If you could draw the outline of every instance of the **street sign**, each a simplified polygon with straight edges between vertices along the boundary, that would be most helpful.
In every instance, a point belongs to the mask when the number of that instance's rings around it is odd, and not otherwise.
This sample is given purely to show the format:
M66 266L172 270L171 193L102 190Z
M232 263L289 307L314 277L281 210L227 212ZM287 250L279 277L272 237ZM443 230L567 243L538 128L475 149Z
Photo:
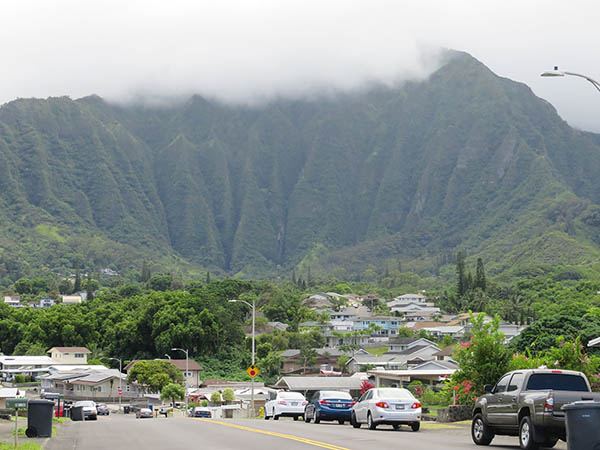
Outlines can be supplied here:
M257 366L253 365L251 365L246 371L251 378L255 378L260 372Z
M118 394L120 397L123 393L123 390L122 389L118 389Z
M9 409L26 409L28 405L28 400L24 398L7 398L5 402L6 408Z

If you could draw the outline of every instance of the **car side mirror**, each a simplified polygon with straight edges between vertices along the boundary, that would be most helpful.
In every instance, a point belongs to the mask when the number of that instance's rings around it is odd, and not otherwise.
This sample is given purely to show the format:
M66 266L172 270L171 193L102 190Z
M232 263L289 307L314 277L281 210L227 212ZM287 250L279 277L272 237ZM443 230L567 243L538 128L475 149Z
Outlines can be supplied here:
M484 391L487 393L492 393L493 391L493 386L489 384L485 384L487 385L484 385Z

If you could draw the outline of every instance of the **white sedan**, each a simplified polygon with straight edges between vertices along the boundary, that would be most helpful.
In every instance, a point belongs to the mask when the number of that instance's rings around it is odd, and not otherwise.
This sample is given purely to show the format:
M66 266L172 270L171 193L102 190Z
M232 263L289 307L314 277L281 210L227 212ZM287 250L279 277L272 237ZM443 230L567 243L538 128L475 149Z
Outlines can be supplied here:
M272 416L274 420L278 420L282 416L293 417L295 421L304 416L305 407L308 403L302 393L281 391L277 393L275 398L267 402L266 403L264 409L264 417L266 421Z
M374 430L378 425L383 424L391 425L397 430L403 424L410 425L413 431L418 431L420 427L421 411L422 413L421 403L407 389L399 388L373 388L364 393L359 400L353 407L351 422L355 428L360 428L361 424L366 423L369 429Z

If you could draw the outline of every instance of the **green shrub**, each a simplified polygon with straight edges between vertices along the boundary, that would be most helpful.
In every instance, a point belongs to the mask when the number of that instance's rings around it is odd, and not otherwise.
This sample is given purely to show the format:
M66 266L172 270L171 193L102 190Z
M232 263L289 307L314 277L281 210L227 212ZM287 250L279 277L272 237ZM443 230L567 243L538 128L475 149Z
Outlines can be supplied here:
M227 388L223 390L223 394L222 395L223 401L228 402L233 402L235 399L235 397L233 389L229 388Z
M25 383L26 380L24 375L18 374L14 376L15 382L15 383L22 384L20 383Z
M210 400L211 403L216 404L220 404L222 400L221 399L221 395L218 391L214 391L211 395Z
M202 400L200 404L203 407L207 407L208 405L208 401L206 400Z

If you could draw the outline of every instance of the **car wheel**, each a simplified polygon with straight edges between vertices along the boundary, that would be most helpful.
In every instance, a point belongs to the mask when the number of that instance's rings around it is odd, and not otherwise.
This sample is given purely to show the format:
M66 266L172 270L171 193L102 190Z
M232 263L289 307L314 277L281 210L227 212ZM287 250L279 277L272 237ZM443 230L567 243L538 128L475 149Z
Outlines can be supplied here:
M315 424L319 424L321 420L320 417L320 415L318 411L315 411L314 418L314 422Z
M373 419L371 413L369 412L367 416L367 425L370 430L375 430L377 425Z
M521 421L519 429L519 436L520 448L524 450L535 450L539 449L539 444L535 442L533 438L534 432L534 426L529 416L525 416Z
M269 420L269 417L267 413L267 411L265 408L264 413L264 420Z
M398 424L394 424L393 427L393 429L397 431L398 430L400 429L400 425Z
M411 428L413 432L415 432L419 431L420 427L420 422L415 422L411 423Z
M339 419L338 422L340 425L344 425L345 424L345 420L343 419Z
M311 420L309 416L308 417L308 413L306 410L304 416L304 420L306 423L310 423Z
M351 418L351 423L354 428L360 428L361 426L361 425L356 419L355 413L353 411Z
M279 415L273 415L273 420L275 421L279 420Z
M471 434L473 442L477 445L489 445L494 438L494 434L486 424L483 420L482 415L479 413L474 416L472 421L471 430Z
M298 421L298 416L294 416L293 419L294 421Z

